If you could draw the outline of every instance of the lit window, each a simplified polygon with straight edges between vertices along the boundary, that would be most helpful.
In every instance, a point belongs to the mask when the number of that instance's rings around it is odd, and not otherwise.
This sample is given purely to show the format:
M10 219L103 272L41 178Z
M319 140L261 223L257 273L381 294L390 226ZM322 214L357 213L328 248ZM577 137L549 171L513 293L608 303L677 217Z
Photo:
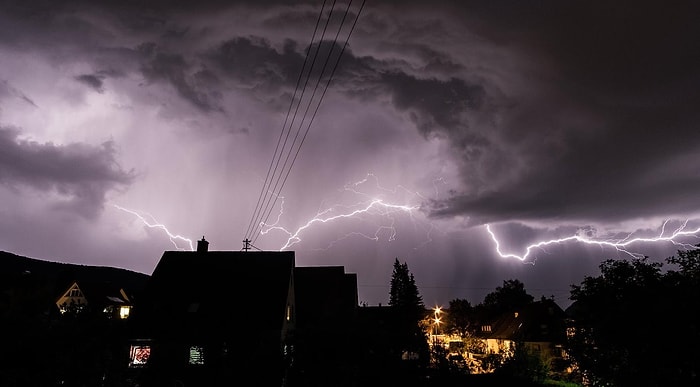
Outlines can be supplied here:
M286 311L286 320L289 321L292 319L292 306L290 305L288 305Z
M119 315L121 319L125 319L129 317L131 307L129 306L121 306L119 311Z
M69 297L81 297L82 295L79 289L77 288L72 288L69 293Z
M204 357L203 348L199 346L191 346L189 352L189 364L192 365L203 365L204 363Z
M141 367L146 365L150 356L151 350L150 346L140 345L132 345L130 351L130 358L129 367Z

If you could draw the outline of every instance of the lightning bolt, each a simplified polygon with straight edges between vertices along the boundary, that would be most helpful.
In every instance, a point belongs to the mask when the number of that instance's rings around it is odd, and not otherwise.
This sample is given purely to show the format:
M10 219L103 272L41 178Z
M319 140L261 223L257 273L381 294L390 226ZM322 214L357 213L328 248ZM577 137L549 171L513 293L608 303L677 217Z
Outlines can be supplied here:
M582 230L575 234L567 237L542 241L529 245L525 249L525 253L521 255L510 253L504 253L501 248L501 244L499 240L489 224L485 225L486 230L494 243L496 252L501 258L514 258L524 262L536 250L543 249L547 246L569 242L578 242L586 244L612 248L619 252L626 254L633 258L643 258L644 255L630 251L628 247L634 244L646 243L669 242L685 249L693 249L697 247L686 243L679 242L677 239L689 236L697 236L696 234L700 233L700 227L693 229L688 229L688 220L684 221L676 229L669 233L666 230L669 220L665 220L661 226L660 233L654 237L632 237L631 233L624 238L610 240L591 238L588 233Z
M356 217L362 214L371 214L383 216L389 216L393 213L400 212L407 212L410 216L412 212L420 208L419 206L402 205L387 203L380 199L373 199L359 208L353 210L348 208L347 212L333 215L340 210L336 207L332 207L318 213L311 219L294 231L292 232L283 227L275 225L265 225L268 227L261 232L265 234L272 230L278 230L283 232L288 235L287 241L279 250L284 250L301 241L300 234L307 229L316 224L333 222L339 219ZM393 223L389 226L380 226L372 237L368 236L364 234L355 232L350 234L357 235L361 235L372 240L378 240L380 231L386 229L390 230L389 240L394 241L396 234Z
M120 206L112 203L112 206L120 210L128 213L133 215L139 219L144 225L150 228L155 228L163 230L168 236L170 241L174 245L176 249L181 250L187 250L178 245L177 241L185 242L189 247L190 252L195 250L191 239L172 233L168 229L165 225L159 223L151 214L145 213L145 215L149 217L151 221L147 220L144 216L137 212Z
M365 216L376 216L390 219L388 224L378 225L374 233L351 232L329 243L328 248L332 247L335 243L352 236L357 236L378 242L382 233L388 233L388 241L394 241L397 234L394 215L404 213L414 219L414 212L420 209L420 205L412 204L400 204L383 199L382 195L395 195L402 191L406 194L424 199L419 193L411 191L400 185L393 189L386 188L380 185L377 178L374 174L368 173L365 178L353 183L346 184L340 191L363 197L367 199L351 205L343 205L337 204L318 211L314 216L295 230L291 230L279 225L284 209L284 200L281 201L280 210L274 223L262 225L261 234L267 234L273 231L279 231L285 234L287 239L279 250L285 250L296 244L302 242L302 234L313 226L335 222L351 218L359 218ZM375 188L382 194L374 195L363 191L360 187L370 183L373 180ZM428 233L428 242L430 239L430 233L434 228L431 223L431 227Z

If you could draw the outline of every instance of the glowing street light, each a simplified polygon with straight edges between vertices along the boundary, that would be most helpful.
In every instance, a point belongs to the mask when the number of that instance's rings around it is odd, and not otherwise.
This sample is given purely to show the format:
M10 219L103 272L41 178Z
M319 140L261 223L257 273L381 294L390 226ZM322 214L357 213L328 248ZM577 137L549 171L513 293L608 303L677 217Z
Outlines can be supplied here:
M434 323L436 327L439 327L440 321L441 323L441 318L440 314L442 313L442 307L440 306L436 306L433 308L434 314Z
M441 316L442 310L441 306L435 306L433 309L434 313L433 324L433 339L434 343L437 343L437 336L439 333L439 328L441 321Z

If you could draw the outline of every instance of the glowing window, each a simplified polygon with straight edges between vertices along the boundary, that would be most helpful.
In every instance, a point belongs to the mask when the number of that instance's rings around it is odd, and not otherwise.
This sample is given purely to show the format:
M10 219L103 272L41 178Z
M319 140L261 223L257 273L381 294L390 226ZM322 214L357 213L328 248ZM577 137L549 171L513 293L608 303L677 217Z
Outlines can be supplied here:
M287 306L286 315L286 320L289 321L292 319L292 306L290 305Z
M198 346L191 346L189 352L189 364L192 365L203 365L204 363L204 352L202 347Z
M69 297L81 297L82 295L79 289L77 288L72 288L69 293Z
M141 367L146 365L150 356L151 352L150 346L144 345L132 345L130 351L130 358L129 367Z
M125 319L128 317L129 317L131 307L129 306L121 306L119 311L119 315L121 319Z

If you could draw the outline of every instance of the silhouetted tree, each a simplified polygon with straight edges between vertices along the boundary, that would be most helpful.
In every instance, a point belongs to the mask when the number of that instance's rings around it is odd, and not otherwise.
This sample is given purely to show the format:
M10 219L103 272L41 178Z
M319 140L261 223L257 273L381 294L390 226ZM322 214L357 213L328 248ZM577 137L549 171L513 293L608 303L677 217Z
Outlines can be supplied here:
M449 302L449 313L446 314L445 323L445 328L449 333L458 335L464 338L468 336L473 323L473 308L470 302L465 299L454 299Z
M393 270L390 285L390 296L389 305L394 311L396 318L397 335L403 354L418 354L419 358L419 364L426 365L429 357L429 351L425 334L421 325L425 312L425 308L413 275L409 269L407 263L402 263L396 258L393 266Z
M390 296L389 305L393 307L409 310L416 313L417 318L421 317L425 308L413 275L409 270L407 263L402 263L396 258L394 263L390 286Z
M520 308L533 302L534 298L532 295L528 294L522 282L516 279L504 280L503 285L496 288L495 291L486 295L481 306L491 316L496 316L504 313L508 313L516 309Z
M585 376L594 383L616 385L667 385L682 386L698 384L699 360L696 351L700 342L698 327L699 320L694 311L700 301L699 271L700 251L679 251L678 256L669 258L666 262L680 266L680 271L662 272L662 263L649 261L645 258L631 261L621 260L606 260L600 264L601 275L597 277L585 277L581 285L572 285L573 335L569 341L567 350Z

